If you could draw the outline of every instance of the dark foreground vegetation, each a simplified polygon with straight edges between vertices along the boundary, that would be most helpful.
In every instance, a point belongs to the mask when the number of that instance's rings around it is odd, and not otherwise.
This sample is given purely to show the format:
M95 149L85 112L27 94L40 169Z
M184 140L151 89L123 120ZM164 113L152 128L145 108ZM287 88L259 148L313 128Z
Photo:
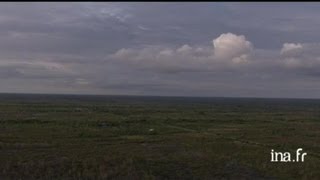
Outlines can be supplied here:
M0 98L0 179L180 179L320 179L320 100L268 99L214 98L194 98L91 96L16 95L2 94ZM303 163L270 163L270 149L295 153L296 149L301 147L308 154Z

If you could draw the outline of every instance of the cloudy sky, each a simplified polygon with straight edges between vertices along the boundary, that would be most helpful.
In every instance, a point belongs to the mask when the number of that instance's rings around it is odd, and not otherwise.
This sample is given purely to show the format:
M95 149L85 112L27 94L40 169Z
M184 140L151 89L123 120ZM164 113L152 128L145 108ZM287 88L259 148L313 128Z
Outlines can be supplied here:
M89 3L53 2L32 3L16 2L0 2L0 92L30 93L97 94L183 96L267 97L320 98L320 3L275 3L221 3L217 2L195 3L164 3L93 2Z

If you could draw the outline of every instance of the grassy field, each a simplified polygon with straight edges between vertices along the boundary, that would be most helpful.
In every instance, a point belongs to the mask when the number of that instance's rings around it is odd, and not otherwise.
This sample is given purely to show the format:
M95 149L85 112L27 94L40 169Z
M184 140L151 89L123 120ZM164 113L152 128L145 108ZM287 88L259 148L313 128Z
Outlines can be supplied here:
M256 99L216 98L151 98L129 97L83 98L64 96L17 96L1 95L0 100L0 179L260 179L320 179L320 100ZM296 149L301 147L308 153L303 163L270 163L270 149L295 153Z

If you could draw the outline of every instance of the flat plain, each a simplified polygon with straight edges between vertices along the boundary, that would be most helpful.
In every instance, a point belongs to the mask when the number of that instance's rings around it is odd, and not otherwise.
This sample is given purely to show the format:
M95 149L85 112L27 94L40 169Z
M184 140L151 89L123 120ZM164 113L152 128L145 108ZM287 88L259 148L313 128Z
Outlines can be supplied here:
M204 98L170 97L105 96L0 94L0 179L320 179L320 100L302 99L269 99L247 98ZM270 163L270 150L294 152L301 147L307 154L305 162L287 163Z

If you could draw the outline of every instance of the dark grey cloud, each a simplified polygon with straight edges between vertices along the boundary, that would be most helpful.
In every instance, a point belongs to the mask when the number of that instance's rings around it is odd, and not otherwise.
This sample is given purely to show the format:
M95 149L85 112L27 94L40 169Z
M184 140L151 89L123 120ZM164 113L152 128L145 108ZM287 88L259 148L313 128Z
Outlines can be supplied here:
M320 29L320 6L316 3L218 3L202 2L196 3L134 2L113 2L2 2L0 8L0 92L72 93L111 94L168 95L201 96L251 96L274 97L318 97L320 85L316 83L319 79L320 55L320 39L318 33Z

